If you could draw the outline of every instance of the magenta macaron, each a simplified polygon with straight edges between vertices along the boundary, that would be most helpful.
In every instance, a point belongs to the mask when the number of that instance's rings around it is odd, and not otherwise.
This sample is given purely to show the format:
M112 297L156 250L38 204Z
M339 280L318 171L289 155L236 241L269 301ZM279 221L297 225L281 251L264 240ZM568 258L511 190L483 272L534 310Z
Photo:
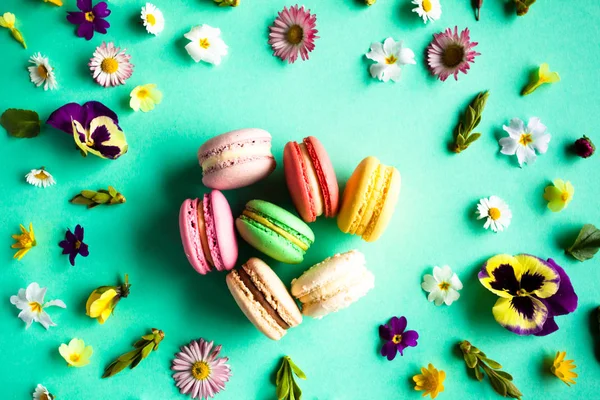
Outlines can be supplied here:
M221 190L235 189L248 186L267 177L276 168L276 162L271 152L271 135L265 130L253 128L232 131L217 136L207 141L199 148L198 159L203 171L203 177L202 182L209 188Z
M234 267L238 256L238 248L235 233L233 216L228 201L220 191L214 190L210 193L204 195L202 199L188 199L183 202L180 209L179 221L181 237L185 253L192 267L199 273L204 275L214 269L219 271L230 270Z

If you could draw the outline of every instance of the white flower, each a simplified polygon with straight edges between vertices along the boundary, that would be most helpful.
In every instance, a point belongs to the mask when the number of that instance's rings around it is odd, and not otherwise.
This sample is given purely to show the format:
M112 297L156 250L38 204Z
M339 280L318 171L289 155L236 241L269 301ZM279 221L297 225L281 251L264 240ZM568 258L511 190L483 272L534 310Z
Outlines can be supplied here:
M28 183L37 187L41 187L45 188L57 184L53 177L50 173L46 171L44 167L40 169L33 169L25 176Z
M40 288L39 283L33 282L25 289L20 289L18 295L10 297L10 302L22 311L18 315L26 324L26 328L29 328L33 322L38 322L47 329L51 326L56 326L44 309L48 307L55 306L66 308L65 303L61 300L53 300L43 303L47 288Z
M461 296L458 291L463 288L462 283L456 274L452 272L449 266L446 265L441 268L436 265L433 269L433 276L429 274L424 275L421 287L427 292L429 292L428 299L431 302L435 302L435 306L439 306L443 303L449 306Z
M412 4L418 6L411 11L415 12L423 19L424 23L437 20L441 17L442 13L441 6L439 0L413 0Z
M203 61L216 65L221 64L221 57L227 54L228 47L220 37L221 33L220 29L204 24L204 25L195 27L183 36L191 41L185 47L188 53L196 62Z
M50 65L48 58L43 56L39 52L30 57L29 62L35 65L28 67L31 82L35 84L38 87L44 85L44 90L52 90L57 89L58 85L55 77L54 70Z
M395 42L391 37L385 40L383 44L376 42L371 44L370 51L365 56L377 63L370 66L370 72L373 78L377 78L385 82L391 80L395 82L399 80L401 71L401 66L408 64L416 64L414 52L411 49L402 47L402 41Z
M141 18L146 29L149 34L157 35L163 31L165 23L163 14L156 6L150 3L146 3L145 7L142 8L141 13Z
M55 398L48 390L47 388L40 384L38 384L33 394L33 400L54 400Z
M498 143L502 146L501 153L508 155L517 155L518 160L520 167L524 163L531 163L535 161L536 157L536 151L541 154L546 153L552 135L546 133L546 126L541 123L540 118L533 117L529 119L526 129L522 120L515 118L510 121L510 126L503 125L503 129L509 134L509 137L501 138Z
M510 225L512 214L507 204L500 198L496 196L493 196L481 199L477 206L478 220L481 219L487 218L483 228L487 229L490 227L495 232L502 231Z

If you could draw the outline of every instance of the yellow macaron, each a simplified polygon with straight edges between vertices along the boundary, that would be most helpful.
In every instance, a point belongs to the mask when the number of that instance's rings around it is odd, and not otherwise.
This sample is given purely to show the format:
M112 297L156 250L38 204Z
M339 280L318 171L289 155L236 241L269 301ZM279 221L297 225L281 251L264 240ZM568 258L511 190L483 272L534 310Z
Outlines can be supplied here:
M399 172L395 167L383 165L377 158L370 156L361 161L354 171L347 183L343 194L341 208L337 220L338 226L342 232L359 235L367 242L372 242L378 239L385 230L393 214L399 196L401 184L401 177Z

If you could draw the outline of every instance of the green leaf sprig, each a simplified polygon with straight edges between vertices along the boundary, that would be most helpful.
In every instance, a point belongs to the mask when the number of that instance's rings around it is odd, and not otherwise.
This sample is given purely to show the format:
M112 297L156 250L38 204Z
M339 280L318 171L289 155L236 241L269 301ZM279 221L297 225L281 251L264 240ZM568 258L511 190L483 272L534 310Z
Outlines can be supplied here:
M226 6L236 7L239 5L239 1L241 0L214 0L215 4L216 3L221 7L228 7Z
M70 200L71 203L76 204L86 205L89 210L99 205L107 205L122 204L126 202L126 198L112 186L108 186L108 190L101 189L97 191L87 190L83 190L77 195Z
M575 241L565 252L578 260L582 262L592 258L597 253L600 248L600 231L593 224L586 224L580 231Z
M134 368L153 351L157 350L161 341L164 339L164 331L153 328L152 333L142 336L142 338L136 342L134 344L135 349L120 356L107 367L104 372L102 378L112 377L120 372L128 366L132 369Z
M482 135L479 133L472 133L473 130L479 125L486 102L489 95L488 91L480 92L467 108L460 123L456 127L454 133L454 142L451 150L456 153L459 153L466 149Z
M523 395L512 382L513 378L511 375L501 370L502 366L497 362L488 358L485 353L480 350L469 342L465 340L460 343L460 349L462 350L465 362L468 368L473 369L477 380L482 381L484 377L483 372L487 374L492 387L497 393L504 397L516 398L520 400Z
M522 16L526 14L529 10L529 7L537 1L535 0L514 0L516 7L516 12L518 16Z
M7 131L9 135L18 138L32 138L39 135L41 128L41 122L38 114L34 111L19 109L7 109L0 117L0 125Z
M302 370L295 364L288 355L282 358L282 363L277 373L276 380L276 384L277 388L276 393L278 400L301 400L302 395L302 391L295 381L294 375L301 379L306 379L306 376Z

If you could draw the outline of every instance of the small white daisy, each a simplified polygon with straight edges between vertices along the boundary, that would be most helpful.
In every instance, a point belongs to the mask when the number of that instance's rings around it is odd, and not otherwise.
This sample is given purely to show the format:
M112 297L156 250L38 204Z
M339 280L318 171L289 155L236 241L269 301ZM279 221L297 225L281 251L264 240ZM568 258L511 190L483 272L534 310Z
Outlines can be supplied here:
M31 82L35 84L38 87L44 85L44 90L55 90L58 86L53 69L50 64L48 58L43 56L39 52L30 57L29 62L35 65L28 67Z
M495 232L502 231L510 225L512 213L507 204L500 198L496 196L493 196L481 199L477 207L478 219L482 219L487 218L483 228L487 229L490 227Z
M50 173L46 171L44 167L38 169L33 169L25 176L28 183L37 187L41 187L45 188L57 184L53 177Z
M132 76L134 65L130 63L131 55L125 53L126 49L121 50L121 48L116 46L111 42L108 43L102 42L101 46L97 47L88 65L96 82L105 87L122 85Z
M418 6L411 11L415 12L423 19L424 23L437 20L441 17L442 13L441 5L439 0L413 0L412 4Z
M157 35L163 31L165 23L164 17L161 11L154 5L150 3L146 3L145 7L142 8L141 13L141 18L146 29L149 34Z
M33 400L53 400L55 399L54 395L51 394L46 387L40 384L38 384L33 394Z
M400 79L401 67L408 64L416 64L414 52L411 49L404 47L402 41L396 42L393 38L389 37L384 41L383 45L378 42L371 43L370 50L365 56L369 59L377 62L371 65L369 69L372 77L377 78L384 82L391 80L396 82Z
M204 61L218 66L221 62L221 58L226 55L228 51L228 47L220 37L221 33L220 29L204 24L204 25L194 27L189 32L184 35L184 37L191 41L185 47L189 55L193 58L195 62Z
M424 275L422 284L421 285L422 289L429 293L428 298L429 302L434 302L437 307L444 303L449 306L455 301L459 299L460 295L458 291L463 288L462 282L449 266L446 265L441 268L436 265L433 269L433 275L429 274Z

